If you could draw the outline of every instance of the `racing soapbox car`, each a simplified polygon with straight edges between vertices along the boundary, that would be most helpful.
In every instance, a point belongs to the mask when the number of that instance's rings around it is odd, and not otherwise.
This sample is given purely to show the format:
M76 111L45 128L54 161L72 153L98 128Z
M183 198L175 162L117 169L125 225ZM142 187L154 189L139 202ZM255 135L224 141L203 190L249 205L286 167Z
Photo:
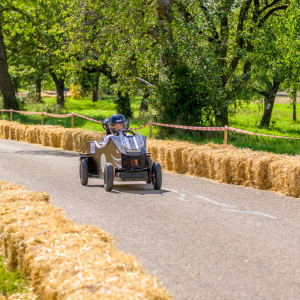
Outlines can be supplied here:
M162 176L161 167L158 162L152 162L150 155L151 154L146 152L146 136L142 136L139 131L137 136L133 131L126 129L118 132L118 136L111 136L108 142L88 141L86 143L86 154L81 154L79 167L80 179L82 185L87 185L88 181L88 178L99 178L104 179L104 187L106 191L112 191L114 180L121 181L143 181L153 184L154 189L159 190L162 184Z

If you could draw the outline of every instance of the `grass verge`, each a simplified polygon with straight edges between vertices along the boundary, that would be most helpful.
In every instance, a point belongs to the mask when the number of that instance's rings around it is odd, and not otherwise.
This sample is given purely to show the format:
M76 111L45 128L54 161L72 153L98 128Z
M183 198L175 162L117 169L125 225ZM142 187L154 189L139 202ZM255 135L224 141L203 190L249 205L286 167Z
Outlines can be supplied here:
M259 124L263 111L263 106L259 103L251 103L249 104L239 105L229 120L230 126L256 133L260 133L270 135L292 137L300 137L300 121L292 121L292 106L287 103L285 104L279 103L274 105L271 122L269 127L260 127ZM60 109L56 107L56 98L44 98L42 103L34 103L28 104L26 109L29 111L40 111L63 114L73 112L99 120L103 120L116 112L114 106L113 96L106 96L100 101L95 103L87 98L75 100L67 96L64 109ZM286 154L293 155L300 154L300 140L278 139L265 137L251 136L237 133L229 132L228 143L236 147L247 148L258 151L266 151L281 154ZM204 144L212 142L219 144L223 144L224 134L219 132L193 132L189 130L178 130L176 129L172 135L168 135L160 138L167 140L173 140L188 141L197 144ZM146 123L153 118L153 111L146 113L140 113L139 108L142 98L140 97L135 97L131 99L131 106L134 113L130 126L133 127L138 127ZM75 117L74 122L76 127L89 131L104 132L102 125L82 118ZM27 115L23 115L15 113L13 120L22 124L30 124L34 125L41 124L41 116ZM44 125L60 125L66 128L71 128L71 118L65 118L59 119L45 116L44 119ZM141 134L149 137L149 128L146 127L140 130ZM9 120L9 113L0 114L0 119L4 119ZM153 125L153 136L156 137L159 128ZM298 104L297 111L297 115L300 115L300 108ZM194 125L192 124L179 124L182 125Z
M11 271L7 271L5 267L4 260L2 256L0 256L0 295L5 296L9 296L13 294L27 292L29 285L29 284L28 280L23 277L20 272L15 270Z

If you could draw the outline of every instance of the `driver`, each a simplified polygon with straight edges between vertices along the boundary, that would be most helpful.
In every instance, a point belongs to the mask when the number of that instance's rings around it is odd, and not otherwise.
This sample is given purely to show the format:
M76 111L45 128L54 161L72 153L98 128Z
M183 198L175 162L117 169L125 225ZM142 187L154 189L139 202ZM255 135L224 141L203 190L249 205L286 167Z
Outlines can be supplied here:
M113 135L114 136L118 135L119 131L123 130L124 129L130 125L127 123L128 126L126 126L126 122L128 122L122 114L113 114L109 119L107 123L109 128L109 129L112 133L104 137L103 141L105 145ZM138 161L137 159L133 159L132 158L131 163L133 166L137 166L138 165ZM130 165L130 161L128 159L127 163L128 167Z
M115 136L117 135L119 131L123 130L125 126L126 120L124 116L120 114L115 114L110 117L108 122L109 128L112 133L104 137L103 142L106 143L111 138L109 137Z

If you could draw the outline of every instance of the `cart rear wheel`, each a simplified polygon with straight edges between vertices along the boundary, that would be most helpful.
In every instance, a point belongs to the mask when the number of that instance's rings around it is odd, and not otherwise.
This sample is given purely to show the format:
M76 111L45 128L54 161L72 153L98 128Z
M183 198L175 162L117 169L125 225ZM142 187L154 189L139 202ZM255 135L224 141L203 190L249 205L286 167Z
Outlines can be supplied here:
M87 185L88 181L88 164L87 159L83 158L80 161L79 169L80 181L82 185Z
M152 180L153 186L155 190L159 190L161 188L162 184L162 175L161 166L159 162L154 162L152 166L152 176L153 174Z
M150 157L146 157L146 163L147 167L150 167L150 171L148 175L148 178L146 182L149 184L152 182L152 178L151 178L150 174L152 174L152 159Z
M104 187L106 191L111 191L113 187L114 175L113 168L112 164L108 163L105 164L104 173Z

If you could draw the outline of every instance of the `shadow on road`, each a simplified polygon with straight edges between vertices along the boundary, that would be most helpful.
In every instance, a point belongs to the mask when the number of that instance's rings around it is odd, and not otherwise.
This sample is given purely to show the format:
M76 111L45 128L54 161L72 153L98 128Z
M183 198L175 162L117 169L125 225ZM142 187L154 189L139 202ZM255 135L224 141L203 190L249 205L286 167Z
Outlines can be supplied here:
M149 184L128 184L124 185L114 185L113 190L107 193L117 194L126 193L144 195L154 194L158 195L166 193L170 192L169 191L161 190L154 190L153 186ZM99 184L101 185L88 185L85 187L90 188L99 188L104 190L104 185Z
M79 154L70 152L67 152L55 150L38 150L34 151L14 151L13 153L19 154L32 155L40 155L45 156L49 155L54 156L71 157L78 157L79 159Z

